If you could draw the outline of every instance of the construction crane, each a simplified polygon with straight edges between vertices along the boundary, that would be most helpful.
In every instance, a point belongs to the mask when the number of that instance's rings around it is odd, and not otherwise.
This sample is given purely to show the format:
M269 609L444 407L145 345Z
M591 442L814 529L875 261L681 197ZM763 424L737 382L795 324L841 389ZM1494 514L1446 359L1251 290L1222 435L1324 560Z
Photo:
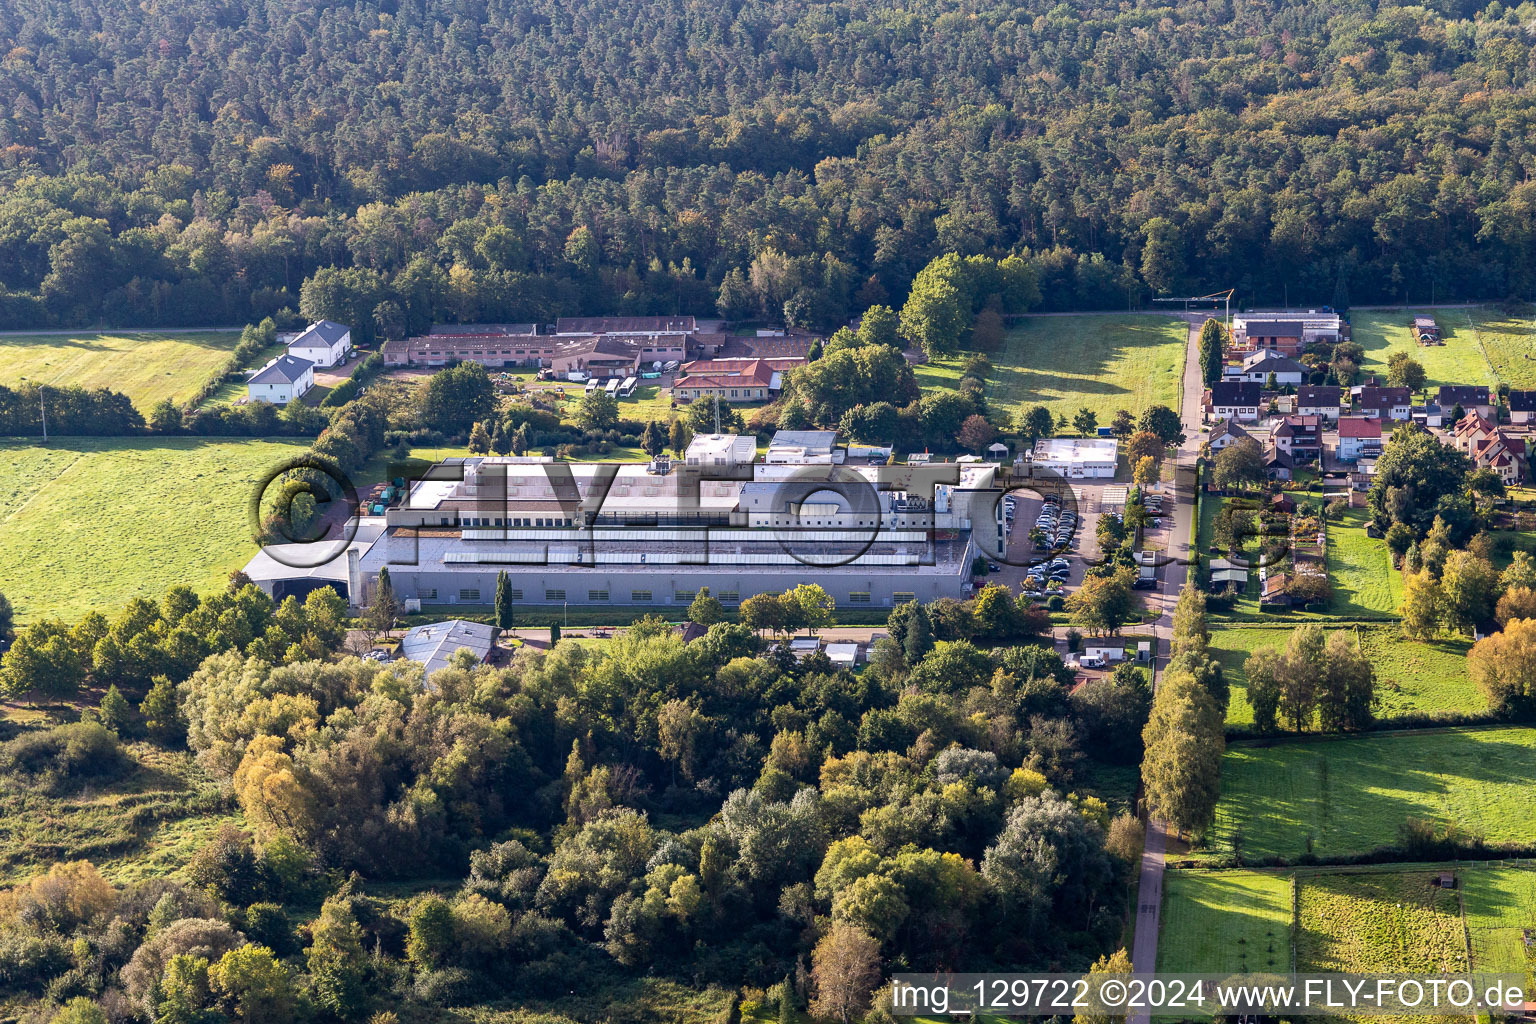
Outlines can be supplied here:
M1224 303L1224 314L1225 326L1229 336L1231 327L1230 320L1230 302L1236 289L1230 288L1222 291L1199 296L1158 298L1154 298L1153 302L1164 303L1183 303L1186 314L1190 311L1189 307L1191 303L1220 301Z

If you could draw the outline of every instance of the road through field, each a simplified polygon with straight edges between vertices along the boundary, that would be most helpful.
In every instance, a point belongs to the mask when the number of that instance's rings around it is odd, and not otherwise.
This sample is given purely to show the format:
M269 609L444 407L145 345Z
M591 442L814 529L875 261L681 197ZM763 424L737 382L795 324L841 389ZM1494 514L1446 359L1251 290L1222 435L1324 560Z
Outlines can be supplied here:
M1158 638L1171 641L1172 609L1186 580L1194 553L1190 548L1191 525L1195 511L1195 463L1201 445L1202 397L1204 386L1198 355L1199 329L1205 316L1190 315L1180 412L1185 438L1175 456L1173 517L1161 594L1162 612L1153 629ZM1166 824L1149 817L1140 871L1132 960L1134 972L1149 974L1156 970L1166 846ZM1128 1024L1148 1024L1150 1017L1145 1010L1128 1015Z

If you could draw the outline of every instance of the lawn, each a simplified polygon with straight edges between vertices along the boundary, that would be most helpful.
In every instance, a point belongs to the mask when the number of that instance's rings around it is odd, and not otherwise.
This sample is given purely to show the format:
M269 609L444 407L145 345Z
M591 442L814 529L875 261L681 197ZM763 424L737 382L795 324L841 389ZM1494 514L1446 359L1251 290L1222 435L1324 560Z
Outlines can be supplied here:
M1172 973L1269 972L1289 973L1291 960L1291 881L1288 875L1242 871L1199 872L1171 870L1165 878L1157 970Z
M0 443L0 460L13 469L0 487L0 589L14 602L20 620L54 616L72 620L95 608L107 614L133 596L157 597L171 584L184 583L201 590L216 588L254 553L247 507L253 489L269 469L306 450L306 440L210 439L101 439L57 438L46 448L34 444Z
M205 381L219 372L240 338L237 331L187 333L126 332L105 334L55 335L27 335L0 337L0 384L13 385L27 379L37 383L111 389L126 393L143 413L165 397L180 405L194 396Z
M1491 307L1470 310L1442 311L1446 319L1455 324L1464 333L1476 339L1500 381L1516 389L1536 389L1536 323L1528 316L1510 317Z
M1469 867L1460 872L1465 916L1471 943L1472 968L1479 971L1509 971L1529 974L1536 966L1536 956L1526 950L1523 938L1524 929L1536 929L1536 869L1504 867L1480 869Z
M1334 591L1332 613L1371 619L1396 617L1402 602L1401 574L1393 567L1384 540L1369 538L1364 527L1369 514L1363 509L1353 509L1346 512L1340 521L1328 524L1327 568Z
M1464 641L1427 642L1404 639L1396 625L1374 624L1336 626L1324 623L1322 628L1329 634L1341 627L1354 635L1376 669L1379 718L1388 719L1402 715L1450 711L1473 712L1485 710L1486 700L1467 676L1465 656L1470 644ZM1230 725L1251 725L1253 712L1246 698L1246 682L1243 667L1247 657L1257 648L1268 645L1282 651L1295 625L1256 625L1230 626L1219 624L1212 631L1212 652L1222 665L1231 690L1227 719Z
M1364 371L1385 380L1387 360L1395 351L1407 352L1425 368L1427 386L1432 388L1444 384L1487 385L1493 382L1494 374L1479 342L1478 332L1469 328L1464 310L1409 310L1358 312L1351 315L1352 337L1365 351ZM1434 316L1441 329L1445 344L1439 346L1420 346L1412 336L1410 325L1415 315Z
M1456 892L1432 885L1439 871L1310 875L1298 877L1295 948L1297 971L1367 973L1459 973L1467 970L1466 945Z
M1054 415L1071 417L1083 406L1096 412L1099 425L1108 426L1117 410L1124 408L1135 414L1156 403L1177 409L1188 333L1185 321L1151 316L1026 317L1008 333L1003 352L990 355L995 368L989 379L989 397L996 406L1017 413L1021 406L1046 405ZM928 370L920 380L930 386L947 386L948 363Z
M1350 739L1293 741L1264 745L1244 743L1229 747L1222 766L1222 795L1207 845L1214 854L1230 854L1239 849L1247 857L1356 854L1398 842L1402 823L1413 817L1451 825L1493 843L1536 842L1536 729L1502 727L1490 729L1452 729L1410 733L1379 733Z

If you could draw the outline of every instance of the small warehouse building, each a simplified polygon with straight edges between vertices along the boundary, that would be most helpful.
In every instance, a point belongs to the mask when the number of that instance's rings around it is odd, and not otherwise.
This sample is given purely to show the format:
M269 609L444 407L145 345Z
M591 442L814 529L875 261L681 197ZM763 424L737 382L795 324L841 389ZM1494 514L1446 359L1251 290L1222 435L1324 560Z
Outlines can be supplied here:
M1118 441L1113 438L1050 438L1037 441L1033 453L1033 465L1051 470L1068 479L1113 478L1116 471L1118 455Z
M495 626L458 619L453 619L414 627L406 632L401 640L399 651L401 658L422 664L429 679L433 673L448 666L455 653L461 649L468 649L479 662L484 662L489 655L494 642Z

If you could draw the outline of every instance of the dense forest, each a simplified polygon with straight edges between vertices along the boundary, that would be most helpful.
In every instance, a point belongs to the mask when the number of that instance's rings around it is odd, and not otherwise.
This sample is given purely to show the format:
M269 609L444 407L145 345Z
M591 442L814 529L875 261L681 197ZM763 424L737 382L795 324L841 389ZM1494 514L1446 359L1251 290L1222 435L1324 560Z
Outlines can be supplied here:
M1177 3L838 2L661 0L623 5L584 0L459 0L311 5L288 1L123 5L97 0L26 0L0 8L0 324L245 322L285 310L336 315L365 333L415 331L434 319L542 319L569 312L711 312L830 326L878 301L899 306L916 271L942 252L1025 255L1036 264L1044 308L1107 307L1234 285L1249 302L1530 297L1534 248L1531 5L1187 0Z

